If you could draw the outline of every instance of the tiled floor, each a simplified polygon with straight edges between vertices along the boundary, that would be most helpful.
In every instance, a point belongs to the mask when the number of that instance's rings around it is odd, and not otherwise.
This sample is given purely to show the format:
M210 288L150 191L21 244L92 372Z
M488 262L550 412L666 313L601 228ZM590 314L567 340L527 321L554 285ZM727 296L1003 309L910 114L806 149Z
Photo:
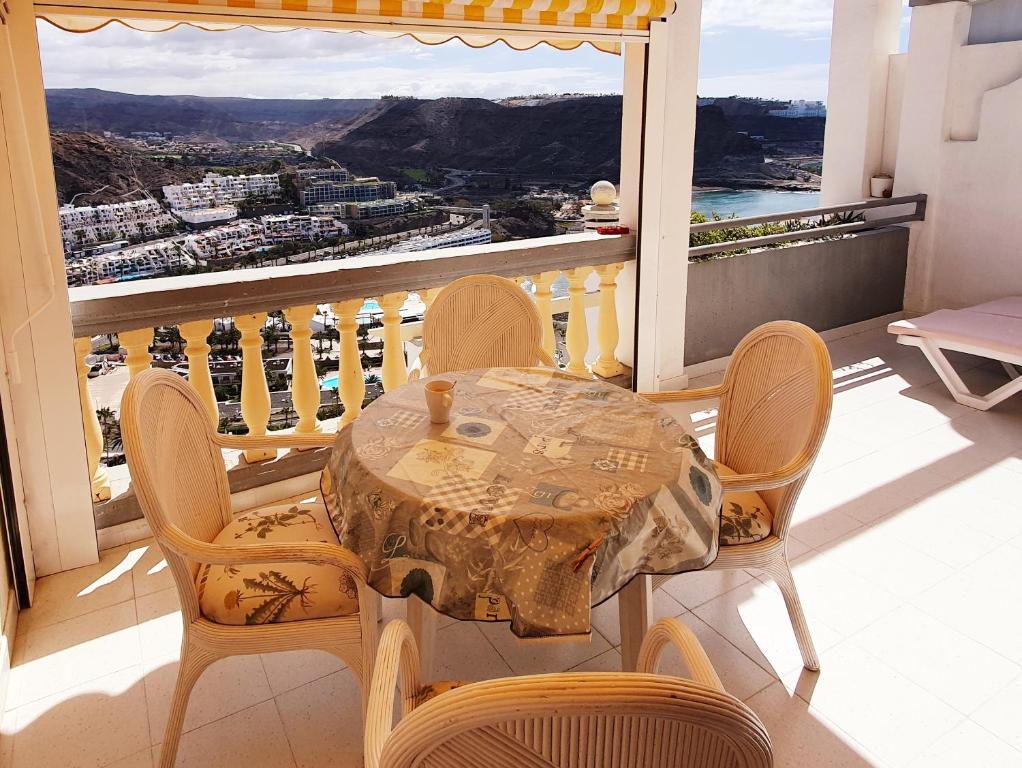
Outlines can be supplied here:
M953 403L917 350L899 347L880 330L830 344L836 373L835 411L826 445L796 512L789 552L823 667L819 675L803 671L778 589L755 574L711 572L678 576L655 599L657 616L679 616L697 632L729 691L747 701L769 727L779 766L1022 766L1022 614L1016 588L1022 547L1022 397L983 414ZM0 764L17 768L150 767L158 751L176 668L180 629L176 594L154 548L141 543L107 551L98 565L40 580L36 605L20 617L8 708L3 720ZM177 765L225 768L360 766L359 707L354 679L326 654L310 652L234 659L211 669L193 693ZM521 646L502 627L442 621L438 676L471 679L565 669L615 670L620 666L616 609L613 600L594 611L592 642L587 645ZM694 413L694 426L706 446L712 446L713 411ZM973 367L965 378L990 387L1004 376L990 367ZM387 603L388 618L401 614L401 605Z

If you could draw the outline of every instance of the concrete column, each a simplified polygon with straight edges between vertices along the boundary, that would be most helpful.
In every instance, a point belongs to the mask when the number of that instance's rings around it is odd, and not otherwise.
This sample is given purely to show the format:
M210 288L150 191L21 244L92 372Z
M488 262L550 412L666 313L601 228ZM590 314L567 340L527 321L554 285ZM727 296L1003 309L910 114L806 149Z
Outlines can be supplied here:
M890 55L898 53L902 10L902 0L835 0L833 16L821 202L824 206L864 199L869 195L869 178L882 171L893 173L894 169L881 168Z
M651 22L647 71L639 227L637 327L634 380L640 392L686 387L684 352L688 267L688 250L694 153L701 14L701 0L678 0L676 12L663 21ZM622 196L622 222L627 222L628 206Z
M914 7L905 78L894 195L924 193L928 195L927 222L912 224L905 297L905 310L913 315L930 311L930 297L935 228L928 223L938 219L941 212L941 179L944 147L949 137L949 119L950 107L949 88L956 52L967 43L972 9L966 2L954 1L934 5Z

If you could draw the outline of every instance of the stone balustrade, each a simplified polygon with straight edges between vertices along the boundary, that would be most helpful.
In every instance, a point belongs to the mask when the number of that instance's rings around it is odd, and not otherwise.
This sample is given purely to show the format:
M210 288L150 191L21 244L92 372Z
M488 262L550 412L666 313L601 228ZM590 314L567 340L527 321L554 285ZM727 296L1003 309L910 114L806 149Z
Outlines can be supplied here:
M102 431L88 387L89 357L93 335L115 333L127 354L125 362L130 378L153 365L154 327L176 326L184 342L187 378L209 411L211 424L218 425L218 407L210 361L210 334L229 317L240 333L241 363L240 412L245 425L251 434L265 434L271 418L271 398L262 355L268 312L282 309L292 342L290 391L298 432L309 433L323 430L317 416L321 402L321 387L313 352L313 318L332 313L337 333L338 393L343 409L340 425L348 424L360 414L366 390L358 330L367 298L374 298L380 309L371 312L376 337L382 339L381 377L385 392L401 385L409 379L406 356L408 329L400 314L412 291L427 310L443 285L466 274L497 274L516 278L534 299L543 323L543 347L555 355L555 314L567 310L566 355L561 364L572 373L614 376L623 370L615 355L618 339L616 280L624 262L634 258L634 237L582 234L525 242L369 257L337 262L160 279L143 282L71 289L80 385L94 500L110 498L109 480L102 465ZM249 464L274 458L273 451L248 451L244 457ZM555 298L552 289L562 274L568 282L568 297ZM586 363L591 328L595 335L597 355L591 367ZM586 309L595 307L598 318L587 323Z

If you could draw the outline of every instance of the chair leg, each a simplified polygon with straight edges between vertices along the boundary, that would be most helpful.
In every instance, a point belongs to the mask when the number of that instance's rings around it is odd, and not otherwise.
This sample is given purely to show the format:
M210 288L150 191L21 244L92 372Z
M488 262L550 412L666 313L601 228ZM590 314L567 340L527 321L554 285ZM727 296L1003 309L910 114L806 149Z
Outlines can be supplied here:
M805 668L811 671L819 671L819 660L809 630L786 555L781 554L777 561L763 569L775 582L781 590Z
M189 650L187 641L183 646L175 688L162 744L159 768L173 768L178 748L189 698L194 685L205 670L217 659L206 652Z

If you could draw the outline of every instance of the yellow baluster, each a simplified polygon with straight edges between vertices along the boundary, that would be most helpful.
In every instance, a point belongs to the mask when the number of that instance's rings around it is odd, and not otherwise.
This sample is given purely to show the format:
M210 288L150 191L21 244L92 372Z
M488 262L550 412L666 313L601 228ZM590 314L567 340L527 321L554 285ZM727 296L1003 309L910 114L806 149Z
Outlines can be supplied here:
M207 340L213 329L213 320L198 320L179 324L179 331L186 344L184 352L188 361L188 381L205 405L213 428L217 428L219 421L219 414L215 392L210 370L209 357L211 349Z
M549 271L530 276L535 288L535 298L542 325L542 348L556 360L556 346L551 306L552 296L551 287L559 273L555 271Z
M152 356L148 349L153 344L154 332L152 328L145 328L128 331L123 331L118 333L119 344L127 350L126 366L129 372L129 377L133 377L150 367L152 362Z
M424 304L426 311L428 311L436 297L443 288L441 287L436 287L417 291Z
M357 339L357 315L365 300L360 298L343 301L332 305L338 320L338 327L340 338L339 367L339 394L345 410L341 422L341 426L348 424L359 415L365 395L365 386Z
M235 324L241 333L242 363L241 414L251 436L266 435L271 409L271 400L261 353L263 342L260 332L266 323L267 313L248 314L235 317ZM245 451L245 460L251 463L276 457L276 451L271 449L253 449Z
M318 310L316 305L308 305L284 310L285 317L292 326L291 335L293 342L292 373L292 401L299 418L295 431L304 434L318 433L320 429L317 419L317 414L320 404L320 389L311 344L312 331L310 325L312 319Z
M568 270L564 273L568 280L569 286L569 313L566 337L566 343L569 359L566 368L568 372L583 375L588 372L585 361L585 356L588 349L588 333L585 312L585 290L584 281L592 269L587 267L580 267Z
M379 303L383 311L382 319L383 327L383 362L382 379L385 392L389 392L408 381L408 374L403 351L403 343L401 337L401 319L399 311L404 304L408 296L407 292L396 292L383 295L379 298Z
M103 437L101 428L93 401L88 391L87 380L91 366L86 362L86 358L91 352L91 340L87 338L80 338L73 341L78 364L78 383L85 435L88 468L90 475L93 501L103 501L111 498L111 491L107 469L100 463L103 447Z
M615 297L617 276L624 267L622 263L597 266L593 268L600 278L600 291L599 314L597 329L597 338L599 349L599 357L592 367L593 373L603 377L611 377L620 374L625 368L616 360L615 353L619 338L619 331Z

